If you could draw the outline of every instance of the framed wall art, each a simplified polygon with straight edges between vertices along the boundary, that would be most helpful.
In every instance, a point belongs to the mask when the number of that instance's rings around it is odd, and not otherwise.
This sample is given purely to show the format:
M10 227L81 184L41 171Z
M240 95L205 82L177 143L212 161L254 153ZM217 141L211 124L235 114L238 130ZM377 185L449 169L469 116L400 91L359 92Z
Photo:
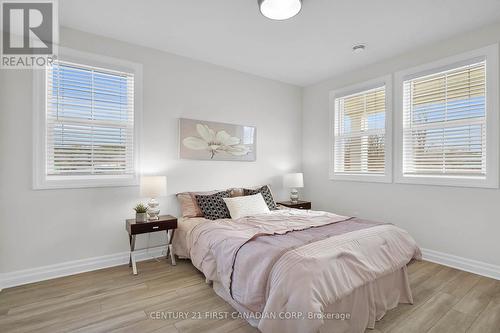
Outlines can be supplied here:
M207 160L232 161L256 161L256 128L252 126L248 126L181 118L179 131L180 135L180 158L186 159Z

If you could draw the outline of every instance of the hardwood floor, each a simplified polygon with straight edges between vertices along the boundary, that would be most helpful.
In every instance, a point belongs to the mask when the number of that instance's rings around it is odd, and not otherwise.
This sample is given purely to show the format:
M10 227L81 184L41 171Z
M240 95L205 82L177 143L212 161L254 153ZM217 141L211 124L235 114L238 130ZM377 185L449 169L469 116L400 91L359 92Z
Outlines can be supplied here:
M193 312L233 312L232 308L215 294L202 275L187 261L179 261L175 268L164 261L151 260L139 263L139 275L133 276L128 266L121 266L7 289L0 292L0 332L164 332L168 333L187 332L259 332L241 319L209 319L183 318L173 315L171 311L187 311L190 318ZM374 330L366 330L373 333L386 332L453 332L471 332L475 333L500 332L500 281L487 278L427 262L417 262L408 266L415 304L411 305L402 304L387 313ZM151 319L156 316L161 318Z

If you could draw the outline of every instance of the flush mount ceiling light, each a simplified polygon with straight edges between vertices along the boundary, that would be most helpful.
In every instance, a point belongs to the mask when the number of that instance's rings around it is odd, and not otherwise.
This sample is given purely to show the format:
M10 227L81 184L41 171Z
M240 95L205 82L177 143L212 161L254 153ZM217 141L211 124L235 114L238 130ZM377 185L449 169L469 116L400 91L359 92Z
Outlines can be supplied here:
M301 9L302 5L302 0L258 0L259 7L262 14L266 17L270 19L277 20L285 20L293 17L299 13Z
M354 53L362 53L366 48L367 47L363 44L358 44L360 45L354 45L352 49Z

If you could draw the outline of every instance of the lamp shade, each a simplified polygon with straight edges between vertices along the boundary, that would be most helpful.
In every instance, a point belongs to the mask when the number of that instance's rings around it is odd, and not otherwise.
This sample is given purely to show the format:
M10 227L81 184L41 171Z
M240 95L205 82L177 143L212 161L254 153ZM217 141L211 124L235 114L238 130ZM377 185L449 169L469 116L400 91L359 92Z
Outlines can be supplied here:
M290 173L292 174L287 174L283 176L283 183L284 187L289 188L301 188L304 186L303 179L303 174L301 173Z
M166 196L167 192L167 181L166 176L142 176L140 183L140 195L143 197L156 198Z

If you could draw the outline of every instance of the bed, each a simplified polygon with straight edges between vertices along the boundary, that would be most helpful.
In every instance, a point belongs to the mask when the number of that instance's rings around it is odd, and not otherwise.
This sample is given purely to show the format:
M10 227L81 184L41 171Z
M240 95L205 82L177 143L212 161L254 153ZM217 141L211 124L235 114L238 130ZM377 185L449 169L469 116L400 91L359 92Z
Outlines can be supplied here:
M266 213L243 217L235 220L229 219L208 220L202 217L189 217L181 219L173 241L174 253L182 258L189 258L213 285L215 292L235 308L243 318L263 332L364 332L366 328L374 328L376 321L381 319L387 311L402 303L413 303L406 267L411 260L420 258L420 250L410 235L405 231L393 225L381 223L319 211L288 209L283 208Z

